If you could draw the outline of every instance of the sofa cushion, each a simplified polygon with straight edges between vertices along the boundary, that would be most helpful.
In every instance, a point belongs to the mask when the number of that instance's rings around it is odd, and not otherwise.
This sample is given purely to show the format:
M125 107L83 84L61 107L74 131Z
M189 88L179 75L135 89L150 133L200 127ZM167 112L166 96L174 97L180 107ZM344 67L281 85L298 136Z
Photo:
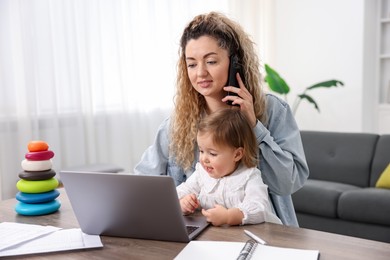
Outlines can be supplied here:
M317 180L308 179L303 187L292 195L294 205L296 212L318 215L319 216L330 217L334 218L338 217L337 213L338 201L341 194L346 191L360 189L359 187L351 185L333 182Z
M376 143L379 138L378 134L358 133L346 133L332 132L310 131L301 131L301 135L305 153L310 172L309 178L343 183L362 187L366 187L370 185L370 175L371 165Z
M381 174L386 167L390 162L389 154L390 142L390 135L381 135L378 140L376 147L371 169L370 186L374 187Z
M385 188L390 189L390 163L382 173L379 178L375 186L377 188Z
M365 188L359 189L345 191L340 197L338 205L338 214L341 219L352 221L376 224L386 225L390 225L390 192L388 189L372 188Z

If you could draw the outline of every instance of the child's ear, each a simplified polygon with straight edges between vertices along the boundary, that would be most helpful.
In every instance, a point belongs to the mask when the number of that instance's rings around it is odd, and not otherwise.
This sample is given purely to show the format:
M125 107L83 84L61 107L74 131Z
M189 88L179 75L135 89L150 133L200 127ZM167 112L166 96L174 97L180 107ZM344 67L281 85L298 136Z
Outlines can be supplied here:
M244 151L243 147L240 147L236 149L234 153L234 161L236 162L240 161L243 157L244 155Z

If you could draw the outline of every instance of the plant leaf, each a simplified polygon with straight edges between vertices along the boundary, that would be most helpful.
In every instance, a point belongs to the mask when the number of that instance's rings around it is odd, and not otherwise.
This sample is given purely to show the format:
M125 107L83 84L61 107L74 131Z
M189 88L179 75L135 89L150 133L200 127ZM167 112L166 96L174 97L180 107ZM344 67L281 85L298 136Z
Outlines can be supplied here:
M310 90L315 88L324 87L330 88L331 87L337 87L338 85L338 84L343 87L344 83L338 80L328 80L330 81L326 81L318 83L307 88L307 90Z
M283 78L280 77L278 73L269 66L270 65L265 64L265 69L267 74L265 78L265 80L268 84L271 90L278 93L282 94L286 94L289 93L290 89L289 87Z
M299 98L307 100L310 103L312 103L319 113L320 111L320 110L317 104L312 97L306 94L302 94L298 95Z

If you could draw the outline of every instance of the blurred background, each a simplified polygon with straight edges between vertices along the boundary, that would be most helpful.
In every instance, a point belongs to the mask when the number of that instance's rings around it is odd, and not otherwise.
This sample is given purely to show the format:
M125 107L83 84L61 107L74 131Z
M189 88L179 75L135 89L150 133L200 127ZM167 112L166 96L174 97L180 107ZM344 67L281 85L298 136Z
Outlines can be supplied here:
M301 130L390 133L390 0L197 0L0 0L0 200L14 197L17 191L15 187L29 140L45 140L54 152L53 167L56 171L70 167L100 163L108 163L120 166L127 172L131 172L146 148L152 143L159 124L169 115L172 108L180 37L185 25L197 14L212 11L222 12L240 23L252 37L263 65L267 63L280 73L290 86L289 103L307 87L321 81L337 79L344 83L343 87L313 90L311 94L318 104L320 113L308 102L302 102L295 116Z

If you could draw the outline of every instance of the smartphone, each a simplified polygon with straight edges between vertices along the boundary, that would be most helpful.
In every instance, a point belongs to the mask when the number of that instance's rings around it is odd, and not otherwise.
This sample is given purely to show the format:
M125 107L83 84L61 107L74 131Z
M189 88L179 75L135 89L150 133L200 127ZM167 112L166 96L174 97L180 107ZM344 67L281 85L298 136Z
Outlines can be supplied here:
M237 79L236 76L237 72L238 72L242 80L244 79L243 76L242 65L240 64L238 56L235 54L234 54L230 56L229 73L227 86L233 86L239 88L239 84ZM233 92L228 92L228 95L237 96L237 94ZM232 101L230 101L226 102L230 105L232 105Z

